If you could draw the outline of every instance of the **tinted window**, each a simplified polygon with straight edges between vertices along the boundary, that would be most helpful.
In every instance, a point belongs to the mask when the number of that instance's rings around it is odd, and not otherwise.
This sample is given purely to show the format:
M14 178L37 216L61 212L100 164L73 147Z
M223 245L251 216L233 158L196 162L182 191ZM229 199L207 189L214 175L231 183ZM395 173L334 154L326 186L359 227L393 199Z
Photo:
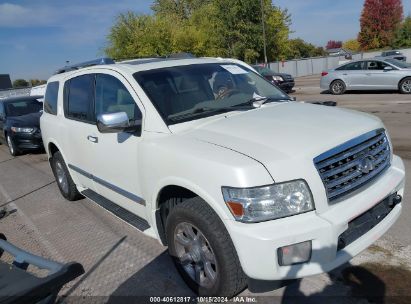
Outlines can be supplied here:
M3 103L0 102L0 118L4 119L5 116Z
M385 67L389 66L389 65L383 62L379 61L368 61L367 64L367 69L370 70L384 70Z
M40 102L36 100L20 100L11 102L7 102L4 104L5 108L5 112L6 116L13 117L21 116L33 113L37 113L41 111L43 108L43 104Z
M123 84L116 78L112 76L104 74L96 74L96 100L95 105L96 117L100 114L107 113L126 112L130 120L141 120L141 113L137 105L129 92Z
M94 89L94 75L84 75L82 76L76 77L70 80L66 88L68 91L66 95L67 99L66 116L70 118L86 122L93 122L94 118L92 113Z
M47 114L48 113L56 115L57 113L57 102L59 86L59 82L50 82L47 86L46 92L44 100L44 110Z
M335 70L363 70L363 62L353 62L340 67Z

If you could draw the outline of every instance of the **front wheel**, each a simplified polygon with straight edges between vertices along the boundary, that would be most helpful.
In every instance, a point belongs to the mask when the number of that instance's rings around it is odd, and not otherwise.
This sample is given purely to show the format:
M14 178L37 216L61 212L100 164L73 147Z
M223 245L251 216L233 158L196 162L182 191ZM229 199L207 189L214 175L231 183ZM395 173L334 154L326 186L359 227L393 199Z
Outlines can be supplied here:
M400 84L399 87L401 93L404 94L411 94L411 77L406 77L408 78L403 79Z
M173 259L177 269L189 287L195 292L201 296L222 296L231 297L236 295L246 287L246 277L242 270L236 251L229 235L223 223L211 207L199 197L186 200L173 208L166 221L166 228L167 240L170 254Z
M17 148L15 144L10 136L11 135L6 135L6 139L9 150L9 152L12 156L16 156L19 155L20 151Z
M336 80L332 82L330 86L330 92L334 95L340 95L344 94L346 90L346 86L344 82L341 80Z

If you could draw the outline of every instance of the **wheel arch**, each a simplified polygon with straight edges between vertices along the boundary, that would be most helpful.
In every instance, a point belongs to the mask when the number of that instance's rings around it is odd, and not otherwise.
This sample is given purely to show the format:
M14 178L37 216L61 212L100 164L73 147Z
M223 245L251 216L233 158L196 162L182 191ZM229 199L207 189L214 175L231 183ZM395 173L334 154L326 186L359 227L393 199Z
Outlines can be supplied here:
M189 199L196 197L200 198L211 207L224 224L224 219L227 217L219 204L213 200L211 195L207 194L206 192L188 184L189 183L180 183L175 182L162 185L156 193L153 206L155 219L153 219L156 225L158 236L163 245L167 245L165 233L165 222L168 215L172 208L167 210L163 210L162 208L170 208L170 206L166 206L166 202L171 198L179 198L180 200L177 204Z

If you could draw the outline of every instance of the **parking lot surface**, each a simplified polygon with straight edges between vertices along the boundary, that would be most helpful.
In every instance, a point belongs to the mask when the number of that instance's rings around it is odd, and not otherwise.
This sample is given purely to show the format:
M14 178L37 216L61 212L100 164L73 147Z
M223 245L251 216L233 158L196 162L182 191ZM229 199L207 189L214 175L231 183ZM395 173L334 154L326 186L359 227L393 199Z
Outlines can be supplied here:
M166 252L166 248L109 213L88 199L72 202L65 201L59 192L45 154L31 154L12 158L3 144L0 148L0 205L16 212L0 221L0 232L5 234L12 243L36 254L62 262L77 261L83 264L86 271L84 275L64 288L60 294L67 302L103 302L116 303L121 300L125 303L140 302L138 296L193 296L178 274ZM245 290L241 296L257 296L258 302L277 303L367 303L378 298L384 298L387 303L411 303L411 208L409 204L411 196L411 184L408 178L402 217L381 240L347 264L331 273L307 278L275 291L257 295ZM403 158L407 172L411 172L411 97L394 92L349 92L342 96L333 96L319 89L319 76L296 78L295 98L299 101L338 101L338 106L374 114L381 118L389 131L394 147L394 152Z

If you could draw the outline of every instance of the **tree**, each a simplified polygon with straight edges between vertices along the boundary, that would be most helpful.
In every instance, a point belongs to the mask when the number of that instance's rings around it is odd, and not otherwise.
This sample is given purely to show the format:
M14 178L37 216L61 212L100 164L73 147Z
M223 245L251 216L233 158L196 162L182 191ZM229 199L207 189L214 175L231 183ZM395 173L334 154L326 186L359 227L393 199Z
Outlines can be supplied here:
M396 35L396 36L394 44L394 48L409 47L411 47L411 15L408 15L410 16L406 17Z
M331 49L342 48L343 43L341 42L343 41L337 41L331 40L327 42L326 48L327 50Z
M29 86L29 84L26 80L22 79L17 79L13 81L13 88L24 88Z
M343 46L343 49L354 52L359 52L361 50L361 46L357 39L351 39L344 42L342 48Z
M299 38L291 40L290 41L290 51L286 59L305 58L321 56L325 56L326 54L325 50L321 47L317 47L312 44L308 43L303 40Z
M252 62L263 59L263 39L260 1L246 0L155 0L152 6L154 15L138 15L132 12L125 13L118 16L107 37L108 43L105 49L106 54L117 59L122 58L162 55L178 52L189 52L199 56L214 56L233 57ZM289 51L289 38L291 18L287 11L272 5L271 0L263 0L265 18L268 56L271 61L286 56Z
M362 49L367 50L387 47L392 45L395 38L395 34L399 29L403 16L403 8L401 0L365 0L365 1L360 21L361 26L361 30L358 37L358 42L359 40Z
M41 85L46 83L48 81L36 79L31 79L30 78L29 83L32 87Z

